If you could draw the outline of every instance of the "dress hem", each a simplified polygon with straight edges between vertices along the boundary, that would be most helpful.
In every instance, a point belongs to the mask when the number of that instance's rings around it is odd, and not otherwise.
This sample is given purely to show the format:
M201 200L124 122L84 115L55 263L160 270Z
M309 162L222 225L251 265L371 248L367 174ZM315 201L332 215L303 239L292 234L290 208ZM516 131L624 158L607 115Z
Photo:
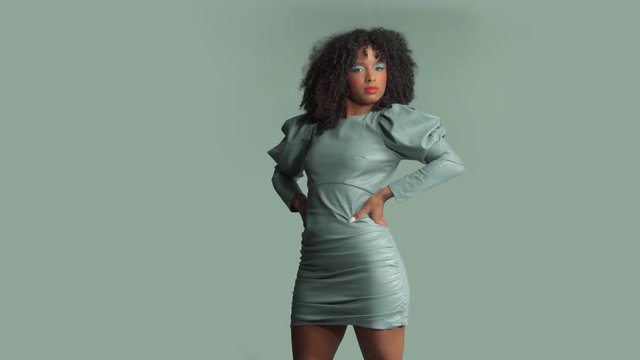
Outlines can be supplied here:
M377 330L388 330L400 327L405 327L409 324L407 322L386 326L382 326L369 324L357 323L335 323L291 323L290 326L291 327L310 325L341 325L350 326L348 325L355 326L364 327Z

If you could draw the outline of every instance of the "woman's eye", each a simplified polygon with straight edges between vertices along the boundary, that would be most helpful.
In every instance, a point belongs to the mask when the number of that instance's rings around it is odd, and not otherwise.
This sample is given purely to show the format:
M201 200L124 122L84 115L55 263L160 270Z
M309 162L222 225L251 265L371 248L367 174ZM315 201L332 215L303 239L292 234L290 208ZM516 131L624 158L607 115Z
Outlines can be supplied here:
M385 65L381 64L379 65L378 65L375 67L377 71L378 70L383 70L385 67Z
M351 71L356 72L363 70L362 71L365 69L361 66L355 66L351 68Z

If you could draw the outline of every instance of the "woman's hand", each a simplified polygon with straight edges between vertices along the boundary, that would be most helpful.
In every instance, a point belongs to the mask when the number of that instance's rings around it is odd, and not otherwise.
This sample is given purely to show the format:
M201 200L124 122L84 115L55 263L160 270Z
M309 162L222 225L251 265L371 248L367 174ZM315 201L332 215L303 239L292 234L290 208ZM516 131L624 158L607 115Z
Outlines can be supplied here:
M350 222L354 222L364 216L368 214L371 219L376 223L387 228L388 226L387 222L383 215L384 207L385 202L390 198L393 197L393 194L388 186L387 186L381 190L377 193L371 196L365 203L359 211L354 214L350 221Z
M301 216L303 222L303 226L306 228L307 221L306 218L307 202L307 198L304 194L297 193L292 200L291 205L291 209L295 212L299 212Z

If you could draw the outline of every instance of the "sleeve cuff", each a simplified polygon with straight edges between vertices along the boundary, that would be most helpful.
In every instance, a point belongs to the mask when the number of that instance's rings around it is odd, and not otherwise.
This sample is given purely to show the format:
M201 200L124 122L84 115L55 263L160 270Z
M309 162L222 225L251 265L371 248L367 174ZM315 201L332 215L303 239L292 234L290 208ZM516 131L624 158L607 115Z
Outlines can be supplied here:
M398 204L403 202L407 199L401 189L401 186L396 180L388 185L390 189L393 194L393 198Z

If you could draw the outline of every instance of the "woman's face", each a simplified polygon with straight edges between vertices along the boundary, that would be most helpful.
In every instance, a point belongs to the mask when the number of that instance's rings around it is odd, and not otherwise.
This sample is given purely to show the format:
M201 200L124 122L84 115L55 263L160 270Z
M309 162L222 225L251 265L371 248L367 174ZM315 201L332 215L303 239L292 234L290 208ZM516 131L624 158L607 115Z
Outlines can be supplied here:
M372 106L380 100L385 93L387 78L387 73L386 64L377 59L378 55L369 44L368 46L360 49L357 55L356 63L349 70L347 77L347 82L349 90L349 100L360 106Z

